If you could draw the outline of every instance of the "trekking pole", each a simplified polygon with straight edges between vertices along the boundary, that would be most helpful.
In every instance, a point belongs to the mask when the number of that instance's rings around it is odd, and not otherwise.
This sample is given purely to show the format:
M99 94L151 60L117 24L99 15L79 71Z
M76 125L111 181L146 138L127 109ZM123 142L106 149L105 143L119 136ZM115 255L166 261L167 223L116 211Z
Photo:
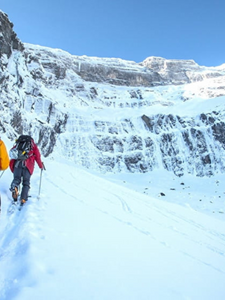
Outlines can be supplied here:
M42 174L43 170L46 170L44 163L41 164L43 164L43 168L41 170L40 178L39 187L39 191L37 199L39 200L40 198L41 188L42 178Z

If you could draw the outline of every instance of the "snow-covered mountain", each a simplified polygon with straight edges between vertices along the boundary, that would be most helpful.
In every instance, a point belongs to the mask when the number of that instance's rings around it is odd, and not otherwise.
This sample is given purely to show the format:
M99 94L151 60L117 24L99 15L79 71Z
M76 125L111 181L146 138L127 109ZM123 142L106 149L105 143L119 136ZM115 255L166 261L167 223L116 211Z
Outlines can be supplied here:
M0 134L8 149L12 146L12 139L21 133L31 133L42 149L46 171L40 172L37 166L31 178L30 197L21 211L11 211L11 195L9 188L13 173L8 169L1 175L0 186L1 214L0 212L0 300L36 300L43 299L54 300L188 300L223 300L225 296L225 214L224 163L225 159L224 106L224 65L214 68L201 67L192 61L166 60L162 58L149 58L140 64L121 60L72 56L64 51L20 43L6 15L0 11ZM181 178L166 170L171 170L177 175L185 174ZM109 172L101 174L100 170Z
M14 139L18 134L27 133L32 135L41 148L44 155L49 156L58 149L57 153L73 160L76 164L106 172L146 172L160 168L172 171L179 176L189 173L201 176L208 176L225 170L225 64L218 67L203 67L190 60L168 60L157 57L151 57L140 63L111 58L81 57L72 55L62 50L22 43L17 37L6 14L0 11L0 71L1 107L0 131L5 132L10 139Z

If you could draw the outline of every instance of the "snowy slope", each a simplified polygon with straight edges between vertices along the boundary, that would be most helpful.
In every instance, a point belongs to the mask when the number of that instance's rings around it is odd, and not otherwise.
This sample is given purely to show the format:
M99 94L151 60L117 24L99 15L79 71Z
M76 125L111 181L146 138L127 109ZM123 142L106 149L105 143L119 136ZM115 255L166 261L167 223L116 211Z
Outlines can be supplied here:
M41 199L37 200L40 172L37 168L32 178L31 198L22 211L10 216L7 215L7 209L10 204L8 186L12 178L10 171L6 171L1 180L2 212L1 217L0 238L0 300L37 300L41 299L56 300L105 300L194 299L199 300L224 299L225 265L225 247L224 204L219 212L217 208L219 198L214 200L207 209L193 205L199 202L199 196L206 188L211 197L215 191L215 177L202 179L193 177L188 178L189 189L181 189L180 181L174 181L174 190L170 190L173 176L169 173L136 174L108 174L103 178L73 166L70 162L58 162L50 159L45 161L47 171L43 173ZM224 203L224 188L220 183L224 176L217 180L217 191L222 197ZM155 192L159 186L166 196L158 197ZM148 195L143 193L147 183L150 190ZM185 195L188 201L189 205L184 204ZM188 197L191 188L192 198ZM172 203L174 198L176 203Z

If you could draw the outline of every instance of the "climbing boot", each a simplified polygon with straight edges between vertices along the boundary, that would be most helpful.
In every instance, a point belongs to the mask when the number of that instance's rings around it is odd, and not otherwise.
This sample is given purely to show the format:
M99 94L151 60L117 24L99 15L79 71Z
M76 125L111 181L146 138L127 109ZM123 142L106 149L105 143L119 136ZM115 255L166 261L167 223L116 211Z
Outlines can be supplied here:
M15 187L14 188L12 191L12 197L14 201L18 201L17 200L19 194L18 189L19 188Z
M25 199L21 199L21 205L23 205L27 202L26 201Z

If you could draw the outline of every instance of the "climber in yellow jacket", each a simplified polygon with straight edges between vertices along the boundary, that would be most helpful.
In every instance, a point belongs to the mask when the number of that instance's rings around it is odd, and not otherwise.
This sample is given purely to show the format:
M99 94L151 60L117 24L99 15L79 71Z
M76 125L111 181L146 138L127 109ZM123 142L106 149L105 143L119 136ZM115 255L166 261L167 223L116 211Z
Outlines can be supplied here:
M8 168L10 160L9 159L8 153L6 147L4 143L1 139L1 136L0 139L0 171L4 171ZM0 214L1 212L1 195L0 197Z
M9 157L6 147L4 143L1 139L0 137L0 171L3 171L7 169L9 165Z

